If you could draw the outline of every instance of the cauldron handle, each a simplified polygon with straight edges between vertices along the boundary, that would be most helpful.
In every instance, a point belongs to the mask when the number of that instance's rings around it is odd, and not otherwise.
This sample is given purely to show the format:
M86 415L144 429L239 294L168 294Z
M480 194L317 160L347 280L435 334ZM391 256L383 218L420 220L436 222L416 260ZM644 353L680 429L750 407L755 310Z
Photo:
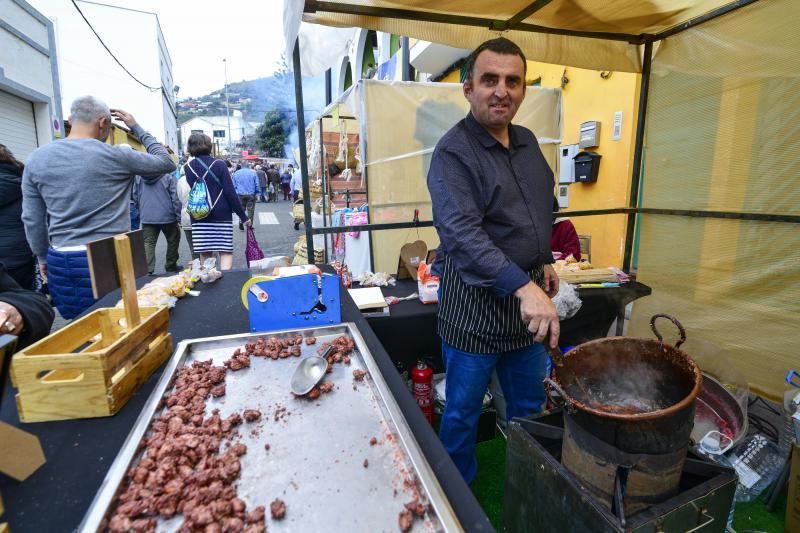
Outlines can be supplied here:
M657 318L665 318L671 321L678 328L680 335L680 339L674 344L675 348L679 348L686 340L686 332L684 328L680 322L674 317L670 315L666 314L657 314L653 315L650 321L650 325L653 332L659 341L663 343L663 339L662 336L656 327L655 322Z

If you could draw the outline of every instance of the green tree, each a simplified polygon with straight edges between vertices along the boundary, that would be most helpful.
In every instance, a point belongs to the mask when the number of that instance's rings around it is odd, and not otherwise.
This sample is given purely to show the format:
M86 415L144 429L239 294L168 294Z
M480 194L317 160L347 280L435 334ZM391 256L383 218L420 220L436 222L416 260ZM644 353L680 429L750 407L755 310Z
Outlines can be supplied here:
M284 157L284 147L287 143L287 133L291 127L292 123L285 112L278 108L274 108L266 113L263 122L256 130L256 138L255 143L258 149L265 151L268 156L275 157Z

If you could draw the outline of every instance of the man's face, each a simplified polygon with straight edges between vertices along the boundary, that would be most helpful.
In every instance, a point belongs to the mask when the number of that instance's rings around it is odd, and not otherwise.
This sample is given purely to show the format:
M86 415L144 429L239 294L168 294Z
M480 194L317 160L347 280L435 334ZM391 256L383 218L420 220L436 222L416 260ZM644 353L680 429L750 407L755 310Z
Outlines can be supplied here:
M522 58L517 55L505 54L499 54L485 49L478 56L475 61L471 79L466 80L463 87L465 97L470 103L471 111L476 120L485 128L490 131L499 131L505 129L511 122L525 96L524 67Z

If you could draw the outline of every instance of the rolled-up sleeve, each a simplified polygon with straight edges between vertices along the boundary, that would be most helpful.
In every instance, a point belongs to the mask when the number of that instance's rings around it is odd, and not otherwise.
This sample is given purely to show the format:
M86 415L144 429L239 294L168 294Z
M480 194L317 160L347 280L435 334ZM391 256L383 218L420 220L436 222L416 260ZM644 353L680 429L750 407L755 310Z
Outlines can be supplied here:
M507 296L530 281L530 277L494 244L482 226L484 214L483 189L479 175L466 162L463 154L457 154L446 148L437 148L434 152L427 178L427 182L432 201L434 223L445 253L449 255L464 282L470 285L492 289L497 298Z

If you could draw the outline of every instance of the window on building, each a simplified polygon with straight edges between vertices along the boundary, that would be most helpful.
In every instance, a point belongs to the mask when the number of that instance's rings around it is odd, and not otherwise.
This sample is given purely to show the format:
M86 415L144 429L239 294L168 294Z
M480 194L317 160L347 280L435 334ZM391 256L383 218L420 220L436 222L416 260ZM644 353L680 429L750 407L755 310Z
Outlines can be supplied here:
M344 90L348 89L353 83L352 69L350 64L348 60L348 62L346 66L345 77L343 87Z
M213 133L213 137L216 138L224 138L225 136L225 130L214 130Z
M360 77L364 78L366 77L371 65L373 74L377 69L378 62L374 52L377 50L377 34L375 31L369 30L366 37L362 58L362 71Z

